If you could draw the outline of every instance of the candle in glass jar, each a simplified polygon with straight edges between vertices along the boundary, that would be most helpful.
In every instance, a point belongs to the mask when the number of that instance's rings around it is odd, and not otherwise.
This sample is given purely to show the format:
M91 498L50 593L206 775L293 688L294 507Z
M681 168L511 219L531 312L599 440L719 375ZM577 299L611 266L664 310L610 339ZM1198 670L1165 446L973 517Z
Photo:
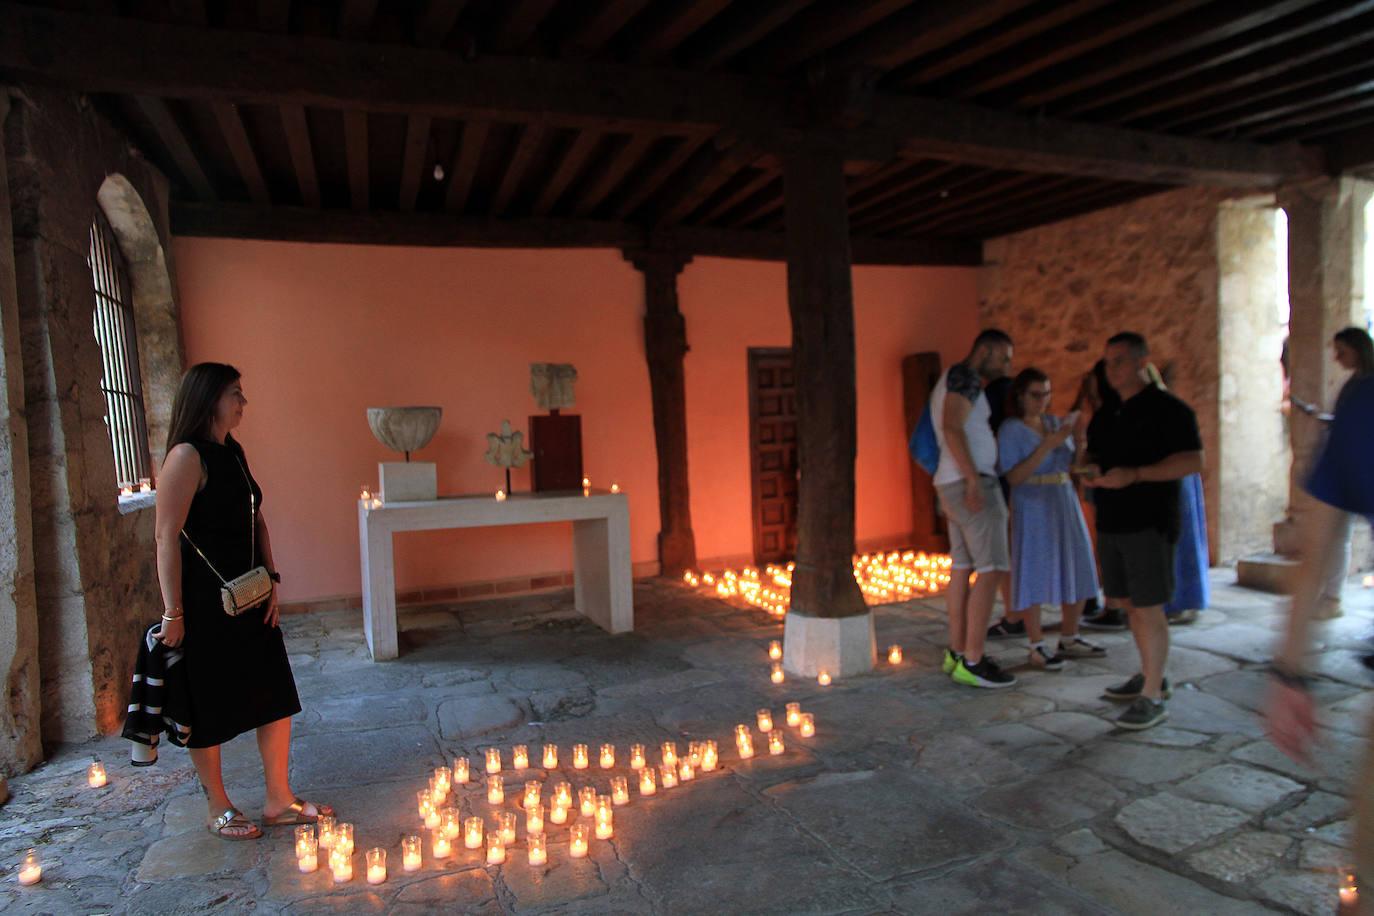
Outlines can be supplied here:
M774 731L769 733L768 739L770 755L779 755L785 752L785 747L783 733L780 731Z
M692 781L695 777L695 769L688 759L683 759L680 763L678 769L678 777L681 782Z
M553 787L552 804L566 808L573 806L573 797L571 785L567 781L559 780Z
M318 844L320 849L331 849L334 841L335 819L333 816L323 815L319 815L316 822L318 834Z
M490 774L499 773L502 768L500 748L488 748L485 753L486 765L485 763L486 772Z
M318 868L318 849L298 856L298 868L301 873L314 873Z
M335 826L333 848L351 856L354 850L354 825L343 821Z
M434 830L440 828L442 823L441 809L437 807L431 806L426 812L423 819L423 823L426 829Z
M447 766L435 768L433 772L433 786L446 796L450 790L451 786L451 772Z
M420 835L411 834L403 837L402 842L403 872L412 873L419 870L422 865L422 839Z
M545 809L542 803L537 803L531 806L527 804L526 809L526 821L527 833L532 836L543 833L544 827L544 819Z
M1357 912L1358 902L1358 888L1354 874L1347 873L1338 890L1338 897L1342 910L1351 913Z
M17 877L18 883L25 886L31 886L36 884L41 880L42 868L35 850L30 848L21 861Z
M502 811L497 814L497 820L498 832L501 838L504 843L514 843L516 839L516 813L512 811Z
M669 741L661 743L661 761L664 766L672 768L676 766L678 761L677 751L675 742Z
M771 666L770 681L775 684L780 684L784 682L785 676L781 662L774 662Z
M537 780L528 780L524 786L522 797L521 806L527 808L540 803L542 790L542 783Z
M814 714L810 713L802 713L800 717L799 734L803 737L812 737L815 733L815 727Z
M774 640L769 643L769 658L774 661L778 661L782 658L783 652L781 641Z
M588 750L587 745L583 744L575 744L573 747L573 765L574 769L586 769L589 765Z
M547 853L546 838L541 834L537 835L531 835L528 839L528 864L533 866L538 865L543 865L547 863Z
M303 873L312 873L318 869L318 842L313 825L297 826L295 847L298 860L298 868Z
M487 797L490 804L500 804L504 802L504 793L503 778L499 775L492 775L487 777Z
M368 850L366 854L366 862L367 868L366 879L368 884L373 885L384 883L387 877L386 850L380 847L375 847Z
M436 829L431 832L431 853L433 858L437 860L447 859L451 853L451 842L442 830Z
M594 815L597 796L595 788L590 786L581 788L578 793L579 803L579 808L583 816L590 816Z
M88 786L92 788L100 788L107 785L107 774L102 761L96 760L89 765L87 771Z
M767 709L759 709L756 714L757 720L757 726L760 731L766 733L772 731L773 725L771 710Z
M465 818L464 825L464 846L468 849L474 849L481 848L483 844L484 826L482 817L477 816Z
M432 796L430 790L426 789L417 791L416 795L417 799L417 807L419 817L424 818L433 807Z
M470 762L468 757L464 756L455 759L452 769L452 782L456 784L465 784L469 782L470 776Z
M604 769L614 768L615 764L615 750L613 745L609 744L602 744L600 750L599 759L600 767Z
M600 796L595 815L595 834L597 839L609 839L613 837L613 809L612 802L609 796Z
M332 848L330 855L330 866L334 882L339 883L347 882L352 880L353 872L351 851L345 854L340 848Z
M495 494L496 501L501 502L505 501L507 499L507 495L503 489L498 489Z
M818 676L818 684L822 686L827 686L831 684L831 675L826 671L822 670Z
M701 753L701 744L698 742L689 742L685 760L691 764L695 768L700 767Z
M737 747L741 759L751 759L754 755L754 751L752 743L752 739L749 735L739 736L737 743Z
M365 486L361 488L360 496L360 500L365 503L370 501L372 497L369 489Z
M121 496L133 496L133 490L131 486L125 486L121 488L120 493Z
M703 743L701 762L701 770L704 772L710 772L715 770L718 765L718 749L715 741L708 741Z
M894 644L888 648L888 660L890 664L895 665L900 664L903 659L902 646Z
M800 724L801 710L800 703L795 702L791 702L786 704L785 708L786 712L786 726L795 728Z
M617 483L613 483L610 488L610 492L613 494L617 494L621 491Z
M454 807L446 807L440 810L440 822L439 827L451 841L457 838L462 828L462 820L458 809Z
M667 789L676 787L678 784L678 780L675 766L670 766L666 764L661 767L660 782L663 788Z
M657 793L657 777L656 770L652 767L646 766L640 772L640 792L642 796L651 796Z
M515 745L513 748L513 768L517 770L527 769L529 765L528 749L526 745Z
M554 803L550 809L549 814L549 820L555 824L562 824L566 822L568 815L568 808L562 804Z
M641 744L632 744L630 748L630 760L629 765L632 770L639 770L643 769L645 765L644 746Z
M543 767L546 769L555 769L558 765L558 749L556 745L552 744L544 744L542 751Z
M501 836L497 833L490 833L486 839L486 862L489 864L500 864L504 862L506 857L505 844Z
M570 857L575 858L585 858L588 853L588 825L581 823L571 824L569 829L570 841Z
M429 789L431 796L433 807L438 808L443 806L447 799L447 792L438 781L431 777L429 781Z
M613 803L618 806L622 806L628 804L630 800L628 785L628 778L623 777L613 777L611 780L611 795Z

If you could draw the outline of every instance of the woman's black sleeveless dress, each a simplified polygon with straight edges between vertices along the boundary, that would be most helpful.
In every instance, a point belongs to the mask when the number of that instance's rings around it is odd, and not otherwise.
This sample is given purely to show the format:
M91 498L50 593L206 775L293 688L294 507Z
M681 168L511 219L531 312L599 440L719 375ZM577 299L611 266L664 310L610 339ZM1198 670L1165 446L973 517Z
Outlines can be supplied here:
M181 537L182 601L185 614L184 662L191 703L189 748L215 747L244 732L300 712L301 708L280 628L264 624L267 602L232 618L223 611L220 582L209 564L228 581L261 564L261 550L253 544L254 511L250 505L250 489L260 508L263 493L251 476L240 448L231 438L226 445L206 440L192 441L207 472L207 483L194 497L183 530L210 562L197 553L185 536Z

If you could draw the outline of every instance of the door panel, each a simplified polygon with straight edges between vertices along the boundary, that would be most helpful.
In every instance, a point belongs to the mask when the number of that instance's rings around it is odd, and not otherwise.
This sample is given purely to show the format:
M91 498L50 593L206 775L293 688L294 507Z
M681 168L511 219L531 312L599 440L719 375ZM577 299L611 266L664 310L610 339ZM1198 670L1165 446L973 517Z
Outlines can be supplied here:
M798 463L794 381L791 349L750 349L749 357L750 434L754 552L756 563L784 562L794 558L796 546L797 476Z

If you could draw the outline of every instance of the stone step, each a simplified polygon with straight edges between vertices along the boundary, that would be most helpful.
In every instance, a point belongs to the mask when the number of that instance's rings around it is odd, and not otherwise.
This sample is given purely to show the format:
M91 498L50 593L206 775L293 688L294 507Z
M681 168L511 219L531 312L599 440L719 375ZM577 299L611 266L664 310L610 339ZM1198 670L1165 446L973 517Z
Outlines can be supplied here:
M1288 592L1298 566L1297 560L1277 554L1268 553L1252 555L1239 560L1236 567L1237 577L1237 584L1243 587L1272 593L1283 594Z

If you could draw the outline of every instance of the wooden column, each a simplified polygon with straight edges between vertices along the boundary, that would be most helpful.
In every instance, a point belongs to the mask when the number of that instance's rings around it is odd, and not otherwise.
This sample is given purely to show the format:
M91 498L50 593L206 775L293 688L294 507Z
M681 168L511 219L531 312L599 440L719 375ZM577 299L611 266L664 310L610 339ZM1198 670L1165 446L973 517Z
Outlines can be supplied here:
M788 294L796 384L799 449L798 546L791 596L791 613L806 617L843 618L866 614L867 608L853 575L856 430L856 360L850 250L843 159L838 151L794 144L783 154Z
M688 349L684 319L678 304L677 276L692 257L670 251L642 248L625 250L625 257L643 273L645 286L645 343L649 372L658 469L660 525L658 540L661 575L678 576L697 564L695 542L691 524L685 401L684 358Z

